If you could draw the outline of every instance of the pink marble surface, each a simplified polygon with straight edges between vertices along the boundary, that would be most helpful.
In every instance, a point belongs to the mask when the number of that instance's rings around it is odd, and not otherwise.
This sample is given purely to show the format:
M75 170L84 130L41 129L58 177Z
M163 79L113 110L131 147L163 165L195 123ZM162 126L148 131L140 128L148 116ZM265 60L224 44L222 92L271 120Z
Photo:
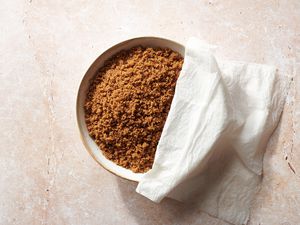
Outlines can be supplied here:
M251 212L250 225L295 225L300 224L300 62L300 1L214 1L128 1L79 1L14 0L1 2L0 7L0 102L0 147L0 224L103 224L107 225L122 224L138 225L163 224L187 224L191 225L202 224L223 225L228 224L199 211L190 209L172 200L165 200L160 204L156 204L135 193L136 184L116 177L103 169L89 156L79 138L75 118L75 99L78 86L83 75L93 60L103 51L113 44L132 37L149 35L165 37L184 43L190 36L199 37L218 47L218 55L223 58L273 64L277 65L282 75L286 75L292 78L289 93L280 125L270 140L264 162L264 175L262 187L254 202Z

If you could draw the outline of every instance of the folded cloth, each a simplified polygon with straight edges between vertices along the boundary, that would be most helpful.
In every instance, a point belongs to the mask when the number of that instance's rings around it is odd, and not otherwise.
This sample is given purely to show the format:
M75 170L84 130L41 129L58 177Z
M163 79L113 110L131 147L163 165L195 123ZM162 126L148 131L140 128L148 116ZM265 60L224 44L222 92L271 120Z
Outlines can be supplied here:
M192 203L200 209L214 216L234 224L244 224L248 221L251 202L260 185L261 181L263 158L267 143L280 118L285 98L285 83L278 75L276 68L272 66L229 61L216 60L211 47L195 38L191 38L186 45L184 62L183 67L177 82L175 93L171 106L156 152L153 168L144 175L138 185L136 191L155 202L159 202L165 197L170 197L180 201Z

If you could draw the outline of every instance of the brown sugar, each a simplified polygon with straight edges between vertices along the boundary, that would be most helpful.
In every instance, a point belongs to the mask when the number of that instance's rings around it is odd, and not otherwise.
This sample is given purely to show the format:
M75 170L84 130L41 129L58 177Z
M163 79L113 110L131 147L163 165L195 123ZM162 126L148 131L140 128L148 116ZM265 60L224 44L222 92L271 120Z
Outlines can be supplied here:
M91 82L87 96L85 106L85 117L88 130L90 135L95 141L106 157L121 166L130 169L135 172L145 172L151 169L154 159L156 149L166 119L168 114L175 89L176 82L183 64L183 59L178 53L169 49L136 47L129 50L119 52L105 63Z

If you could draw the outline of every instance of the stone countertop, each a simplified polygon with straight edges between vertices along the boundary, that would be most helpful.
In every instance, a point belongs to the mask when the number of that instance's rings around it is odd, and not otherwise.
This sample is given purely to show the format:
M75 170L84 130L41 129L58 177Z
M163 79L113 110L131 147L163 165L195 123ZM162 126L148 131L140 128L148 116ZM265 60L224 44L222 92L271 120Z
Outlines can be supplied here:
M199 211L191 210L172 200L165 200L160 204L156 204L135 193L136 184L119 178L104 170L90 157L80 140L75 117L75 103L77 90L82 77L89 66L98 55L112 45L129 38L140 36L161 36L184 43L191 36L195 36L217 46L217 55L222 58L272 64L278 66L280 74L291 77L289 93L280 124L270 140L264 160L264 174L262 187L251 209L250 225L296 225L300 223L300 64L300 1L236 1L192 1L133 1L126 0L114 1L79 1L13 0L2 2L0 6L0 55L0 101L0 147L0 224L103 224L108 225L123 224L136 225L179 224L194 225L199 224L222 225L228 224Z

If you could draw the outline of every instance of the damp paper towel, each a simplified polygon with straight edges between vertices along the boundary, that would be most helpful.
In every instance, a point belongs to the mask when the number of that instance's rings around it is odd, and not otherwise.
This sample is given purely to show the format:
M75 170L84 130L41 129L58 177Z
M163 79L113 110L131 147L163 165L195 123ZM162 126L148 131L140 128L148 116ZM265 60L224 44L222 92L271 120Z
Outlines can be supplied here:
M275 68L271 66L238 62L216 60L211 47L195 38L191 38L186 45L185 55L183 67L177 82L175 93L171 106L156 152L153 168L144 175L138 185L136 191L155 202L160 202L165 196L188 203L211 215L234 224L244 224L248 221L251 202L261 183L263 157L268 140L276 126L279 120L283 107L285 85L278 75Z

